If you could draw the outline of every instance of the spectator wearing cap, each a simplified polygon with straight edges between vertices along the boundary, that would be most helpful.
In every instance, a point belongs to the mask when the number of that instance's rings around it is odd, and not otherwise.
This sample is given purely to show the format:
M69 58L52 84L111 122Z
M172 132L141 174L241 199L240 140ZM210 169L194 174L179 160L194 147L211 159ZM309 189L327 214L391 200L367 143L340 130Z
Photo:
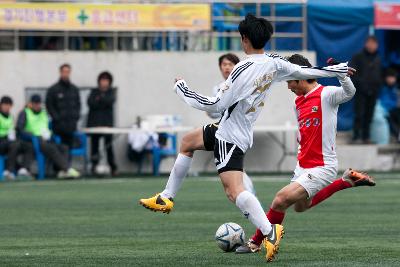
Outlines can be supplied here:
M14 180L17 167L17 161L18 155L23 155L23 160L17 173L19 178L26 178L31 179L32 177L28 170L32 161L33 157L33 152L31 146L27 145L22 142L16 140L15 131L15 127L13 118L10 113L13 103L11 97L7 96L3 96L0 101L0 154L7 156L7 162L6 167L3 173L3 177L9 180Z
M389 122L391 133L397 138L399 137L400 123L400 115L399 96L400 90L398 86L397 78L397 74L396 70L388 68L385 74L384 85L381 90L379 98L380 102L382 106L385 111L385 115Z
M108 72L106 71L99 74L97 81L98 87L94 89L92 89L87 101L89 108L87 127L114 127L114 114L115 92L112 88L113 76ZM90 134L91 146L91 150L92 174L96 174L96 167L100 161L99 146L100 139L104 139L107 156L107 160L110 167L112 176L116 176L117 166L114 157L112 138L112 135L106 134Z
M32 95L31 99L24 110L20 112L17 122L17 133L20 138L24 140L29 140L33 137L36 137L40 139L40 150L46 157L52 161L58 171L58 178L78 178L81 174L73 168L69 168L68 157L68 148L63 144L57 144L51 141L51 132L49 128L49 118L47 112L42 107L42 101L40 95Z
M71 67L69 64L64 64L59 67L60 73L60 77L59 81L48 89L46 96L46 107L52 120L52 131L61 138L62 143L71 148L73 147L73 134L77 128L77 124L80 118L80 112L81 106L79 93L79 89L70 81Z

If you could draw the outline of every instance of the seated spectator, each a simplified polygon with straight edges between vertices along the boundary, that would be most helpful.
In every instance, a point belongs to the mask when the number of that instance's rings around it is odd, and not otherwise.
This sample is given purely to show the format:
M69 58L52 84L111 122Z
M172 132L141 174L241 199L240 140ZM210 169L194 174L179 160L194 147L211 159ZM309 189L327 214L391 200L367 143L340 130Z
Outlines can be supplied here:
M98 77L98 87L92 90L87 101L89 108L87 127L114 127L114 111L113 111L115 99L115 93L111 87L113 78L109 72L102 72ZM108 134L90 134L91 146L91 150L92 174L96 174L96 168L100 160L99 147L100 138L103 138L105 142L105 146L107 154L107 160L111 170L111 175L115 176L117 172L117 166L115 162L112 141L112 135Z
M32 137L36 137L40 138L40 150L46 157L52 161L58 171L57 177L61 179L64 178L77 178L81 175L77 170L68 167L68 148L64 145L55 143L50 140L51 134L49 127L49 118L46 111L42 107L41 97L38 95L33 95L30 102L24 110L19 113L17 124L17 132L19 137L23 140L30 140Z
M392 69L387 69L385 76L385 83L380 93L379 97L381 104L385 111L385 116L389 122L391 133L397 138L399 137L400 123L400 114L399 97L398 97L400 90L397 83L397 72Z
M0 101L0 154L7 156L7 161L6 167L3 173L3 177L9 180L14 180L17 164L17 158L20 153L24 157L22 162L21 167L17 172L18 178L32 179L32 177L28 170L30 165L32 161L33 152L31 146L27 145L20 141L16 141L15 135L14 122L13 118L10 113L13 103L12 99L7 96L3 96Z

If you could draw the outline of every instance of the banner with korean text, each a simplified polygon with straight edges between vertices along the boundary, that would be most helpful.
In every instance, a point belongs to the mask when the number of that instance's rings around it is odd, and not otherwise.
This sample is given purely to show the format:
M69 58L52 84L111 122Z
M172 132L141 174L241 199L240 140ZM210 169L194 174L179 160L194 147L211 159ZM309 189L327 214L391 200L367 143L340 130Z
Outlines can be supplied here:
M209 4L84 4L30 3L12 3L8 4L0 4L0 29L37 30L100 31L187 31L210 30L211 26L211 12Z
M375 27L378 29L400 30L400 4L398 3L394 3L378 2L374 4L375 22Z

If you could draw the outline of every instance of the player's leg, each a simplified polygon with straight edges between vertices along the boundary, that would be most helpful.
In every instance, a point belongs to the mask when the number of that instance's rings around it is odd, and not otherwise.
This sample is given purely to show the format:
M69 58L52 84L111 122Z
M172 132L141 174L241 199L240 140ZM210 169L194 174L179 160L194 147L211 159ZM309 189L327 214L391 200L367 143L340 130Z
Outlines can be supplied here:
M277 193L267 214L266 214L271 223L281 224L284 218L286 209L297 202L302 200L306 200L317 192L320 187L321 182L317 178L319 174L318 170L304 169L299 166L297 166L294 172L294 175L292 179L292 183L284 187ZM245 245L238 248L236 253L250 253L259 251L259 248L263 240L261 231L257 229L255 234L251 238ZM336 171L334 169L330 169L326 172L331 175L336 175ZM329 180L324 178L323 182L329 185Z
M271 206L266 216L271 224L282 224L285 215L285 211L292 205L301 200L306 200L308 196L307 191L299 183L293 182L283 188L276 194ZM235 251L238 253L251 253L260 251L260 247L264 238L261 229L257 229L255 233L249 240L246 244L240 247Z
M161 196L165 198L174 198L176 194L179 190L182 184L183 180L186 176L190 168L195 150L204 150L203 132L203 128L198 128L192 131L191 131L184 136L181 141L180 152L178 155L169 177L168 181L165 188L163 192L161 192Z
M147 199L141 199L140 204L149 209L156 211L160 211L168 213L172 210L173 206L173 199L180 188L190 168L192 162L192 158L195 150L205 150L204 142L203 137L203 128L198 128L185 134L181 141L180 148L180 152L177 157L167 182L165 189L159 194Z
M261 232L265 240L266 252L266 258L268 261L272 261L279 249L280 241L284 234L283 227L278 224L271 225L267 218L261 205L257 198L250 192L244 189L242 173L241 171L227 171L220 174L220 178L227 196L229 200L236 204L236 205L242 212Z
M245 190L243 182L243 167L244 153L237 146L224 141L216 139L214 154L215 159L220 178L227 196L242 212L260 231L265 240L266 258L268 261L272 261L279 248L280 241L284 234L283 227L278 224L271 225L267 218L261 205L255 195L246 190Z
M355 170L348 168L343 174L342 178L337 179L329 185L325 187L321 190L312 198L311 202L307 208L307 209L313 207L325 200L331 196L335 193L344 189L361 186L375 186L375 182L373 178L368 175L369 174L359 172ZM306 209L302 210L299 203L298 211L295 207L295 210L300 212L306 210Z

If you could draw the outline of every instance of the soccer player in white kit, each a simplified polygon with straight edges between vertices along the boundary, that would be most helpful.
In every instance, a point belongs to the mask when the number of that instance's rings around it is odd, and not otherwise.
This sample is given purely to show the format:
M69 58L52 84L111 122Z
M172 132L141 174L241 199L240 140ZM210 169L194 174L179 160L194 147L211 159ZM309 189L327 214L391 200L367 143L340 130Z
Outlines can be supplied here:
M286 209L293 205L296 212L305 211L328 198L337 191L356 186L375 186L374 180L367 175L350 169L346 170L342 177L337 179L338 160L336 154L336 136L337 114L339 105L348 101L354 96L356 90L349 76L339 76L340 87L332 86L321 86L315 79L303 80L288 80L288 88L297 95L295 105L299 129L298 141L299 143L298 160L291 183L277 193L267 214L269 222L281 224L284 218ZM264 238L261 231L257 230L253 237L244 245L236 249L236 253L245 253L258 252ZM297 53L288 58L289 62L303 66L312 66L306 58Z
M266 250L266 260L272 261L279 248L280 241L284 233L282 225L276 224L272 225L268 220L258 199L251 193L244 189L243 182L243 161L245 153L253 144L253 126L262 109L271 84L277 81L307 79L325 77L335 77L347 74L349 69L347 64L341 64L334 67L318 68L304 68L290 63L276 55L265 55L264 47L271 37L273 32L273 28L270 22L262 18L258 18L249 14L239 25L243 49L248 56L246 60L241 61L234 69L215 97L209 97L201 95L191 90L183 79L176 79L174 90L182 100L194 108L208 112L223 112L215 138L214 156L216 166L227 196L262 233L265 238L264 243ZM190 167L191 161L187 160L180 162L178 157L173 171ZM168 202L168 199L161 197L161 201Z
M208 151L214 151L215 139L215 134L218 128L218 121L192 130L184 135L180 143L180 150L178 156L177 162L191 161L195 151L199 150ZM171 172L167 183L164 189L160 194L148 199L141 199L140 204L149 209L155 211L160 211L164 213L168 213L172 211L174 200L173 200L178 192L189 170L189 164L188 168L174 168ZM221 74L224 80L213 87L213 96L217 95L220 88L229 76L236 64L240 62L240 59L234 54L229 53L221 55L218 59L218 63ZM244 188L250 192L255 193L254 187L252 181L244 171L243 176ZM223 114L219 112L206 112L209 117L219 121ZM166 201L160 201L161 197L166 198Z

